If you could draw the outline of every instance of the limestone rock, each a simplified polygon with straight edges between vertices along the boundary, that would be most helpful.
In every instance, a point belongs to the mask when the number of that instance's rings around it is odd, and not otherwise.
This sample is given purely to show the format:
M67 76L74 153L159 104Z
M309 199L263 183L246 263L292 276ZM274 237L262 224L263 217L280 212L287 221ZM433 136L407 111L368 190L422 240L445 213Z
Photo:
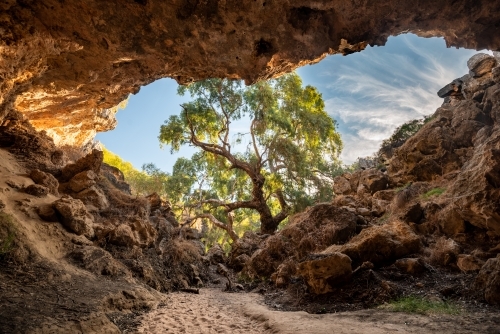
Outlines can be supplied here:
M424 217L424 213L420 203L417 202L409 206L404 209L404 212L401 217L402 220L407 223L413 222L418 224L422 219Z
M346 194L352 191L350 183L345 177L341 176L337 176L334 180L333 189L336 195L337 194Z
M102 175L107 179L118 189L129 195L131 194L131 192L130 185L126 182L125 181L124 174L117 168L113 166L111 166L105 163L101 163L101 175Z
M135 238L131 227L125 224L121 224L110 232L108 235L108 243L113 244L120 246L128 247L132 247L138 244Z
M70 180L68 185L69 187L72 191L77 193L89 188L95 185L97 176L93 170L87 170L77 174L73 177Z
M154 193L147 196L146 197L150 203L151 211L153 211L160 208L162 204L162 201L159 195L155 192Z
M68 197L63 197L54 203L54 208L58 211L62 218L61 223L71 231L79 235L84 235L88 238L93 238L94 234L93 225L93 221L92 216L88 213L86 208L82 201Z
M75 261L76 261L79 266L97 275L122 276L129 276L129 273L126 267L112 257L110 253L101 248L90 246L79 247L68 255Z
M349 242L342 246L335 245L326 249L323 253L328 253L334 251L340 252L347 255L356 263L361 263L368 260L376 265L387 263L411 254L418 253L422 247L420 239L411 229L408 225L400 221L395 221L388 224L370 227L362 230L360 234L352 238Z
M217 244L208 250L207 255L209 259L212 264L222 263L226 263L227 258L223 250L220 246L220 245Z
M228 265L232 268L238 271L243 269L242 263L245 262L246 264L247 257L249 258L258 248L262 240L258 235L251 231L246 231L242 237L233 243L229 257L229 261ZM242 255L246 255L246 257L240 257Z
M464 272L478 272L484 264L484 262L472 255L463 254L459 254L458 257L457 261L457 265L460 270Z
M139 219L135 218L125 223L121 224L117 227L112 230L108 235L109 242L116 245L130 247L134 246L147 247L151 245L156 239L157 233L153 226L149 222Z
M49 188L46 187L41 185L36 184L32 184L23 189L26 193L34 196L41 197L47 196L49 192Z
M390 181L387 175L376 169L370 169L362 171L360 178L360 183L365 186L365 187L372 195L377 192L388 188Z
M487 302L491 304L500 305L500 253L496 258L492 258L488 259L481 269L476 279L476 284L478 288L484 291L484 297Z
M85 204L93 207L99 210L103 210L109 208L109 201L104 193L99 187L95 186L91 186L91 187L73 195L73 197L81 200Z
M404 259L399 259L395 262L395 266L401 270L411 275L416 275L422 273L425 269L425 267L423 261L419 258L402 258Z
M454 236L460 233L465 233L465 222L463 218L458 214L456 209L454 209L452 205L451 205L439 211L438 216L438 221L441 229L443 233L449 236Z
M332 288L349 280L352 274L351 259L345 254L334 252L336 253L322 253L318 258L305 261L299 264L298 275L302 276L306 281L310 291L315 294L323 294L332 291Z
M468 60L467 65L471 73L475 77L480 77L486 74L491 72L492 68L497 65L497 60L493 56L483 53L478 53L472 57Z
M59 221L57 214L52 205L43 205L39 207L38 206L37 212L40 217L41 218L45 221L51 222L55 222Z
M30 174L30 178L37 184L42 185L48 188L50 193L56 196L60 196L59 195L58 191L59 183L55 177L51 174L41 171L38 169L33 169Z
M246 266L250 259L250 256L246 254L242 254L232 259L230 263L231 267L232 268L237 271L240 271Z
M60 177L60 181L64 182L68 181L76 175L82 172L90 170L97 174L98 174L103 160L103 152L98 150L93 150L90 154L76 161L75 163L65 166L62 171L62 175Z

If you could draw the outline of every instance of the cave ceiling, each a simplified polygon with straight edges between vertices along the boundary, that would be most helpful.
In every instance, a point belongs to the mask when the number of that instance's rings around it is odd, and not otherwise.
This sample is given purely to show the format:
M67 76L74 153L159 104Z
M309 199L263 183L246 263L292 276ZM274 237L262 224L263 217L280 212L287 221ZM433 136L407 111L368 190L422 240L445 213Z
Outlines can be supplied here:
M76 1L60 0L8 0L0 2L0 35L2 41L0 71L3 81L0 87L0 119L13 107L25 114L36 128L46 130L60 144L81 145L90 140L96 132L112 129L116 124L111 108L131 94L137 93L142 86L161 78L170 77L183 84L211 77L241 78L250 83L278 76L301 66L317 62L329 54L348 54L361 51L368 45L384 45L389 36L412 32L423 37L442 36L449 47L500 50L500 1L478 0L439 1L433 0L408 1L350 0L327 1L313 0L280 1L260 0L127 0L117 1L83 0Z

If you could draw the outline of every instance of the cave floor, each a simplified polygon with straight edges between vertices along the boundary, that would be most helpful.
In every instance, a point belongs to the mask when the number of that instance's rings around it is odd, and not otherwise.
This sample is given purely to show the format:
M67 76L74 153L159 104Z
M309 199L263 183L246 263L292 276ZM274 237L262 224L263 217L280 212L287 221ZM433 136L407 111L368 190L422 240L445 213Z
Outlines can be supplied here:
M130 332L148 333L311 333L393 333L498 333L500 329L500 313L491 310L472 309L463 310L459 315L426 315L391 312L380 308L325 314L312 314L301 311L289 312L272 310L265 303L263 295L255 293L225 293L218 289L201 289L200 294L174 293L168 295L166 303L157 309L141 316L138 327L130 330Z

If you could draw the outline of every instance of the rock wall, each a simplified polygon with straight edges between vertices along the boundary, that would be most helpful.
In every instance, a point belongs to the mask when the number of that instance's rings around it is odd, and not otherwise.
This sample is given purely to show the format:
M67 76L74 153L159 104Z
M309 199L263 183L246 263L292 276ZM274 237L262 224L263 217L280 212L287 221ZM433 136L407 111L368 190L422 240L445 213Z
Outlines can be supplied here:
M0 86L0 120L12 106L25 114L38 130L45 129L58 145L82 145L92 139L96 132L112 129L116 123L111 109L131 93L137 93L140 87L160 78L170 77L182 84L210 77L243 78L248 83L277 76L301 66L319 61L328 54L341 53L345 55L362 50L368 45L383 45L390 35L412 32L424 37L444 36L448 46L500 50L498 27L500 20L500 3L486 0L459 0L454 2L423 0L410 7L407 2L393 0L382 2L371 0L333 1L302 0L298 1L232 0L127 0L116 2L89 0L78 1L50 0L43 1L10 0L0 3L0 74L3 80Z

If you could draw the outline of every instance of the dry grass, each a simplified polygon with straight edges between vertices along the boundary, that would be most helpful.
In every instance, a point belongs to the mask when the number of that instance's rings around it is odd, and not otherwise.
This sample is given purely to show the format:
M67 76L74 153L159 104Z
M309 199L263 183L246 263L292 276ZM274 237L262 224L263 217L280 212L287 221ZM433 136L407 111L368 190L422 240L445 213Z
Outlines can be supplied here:
M189 241L184 239L175 239L168 243L165 249L164 256L169 259L174 263L179 263L184 264L193 263L201 260L201 256L199 248L196 245Z
M134 197L127 194L117 188L105 177L99 176L98 180L98 184L105 193L110 203L110 209L106 210L102 215L113 216L131 216L136 215L142 218L147 218L149 215L149 201L143 197Z

